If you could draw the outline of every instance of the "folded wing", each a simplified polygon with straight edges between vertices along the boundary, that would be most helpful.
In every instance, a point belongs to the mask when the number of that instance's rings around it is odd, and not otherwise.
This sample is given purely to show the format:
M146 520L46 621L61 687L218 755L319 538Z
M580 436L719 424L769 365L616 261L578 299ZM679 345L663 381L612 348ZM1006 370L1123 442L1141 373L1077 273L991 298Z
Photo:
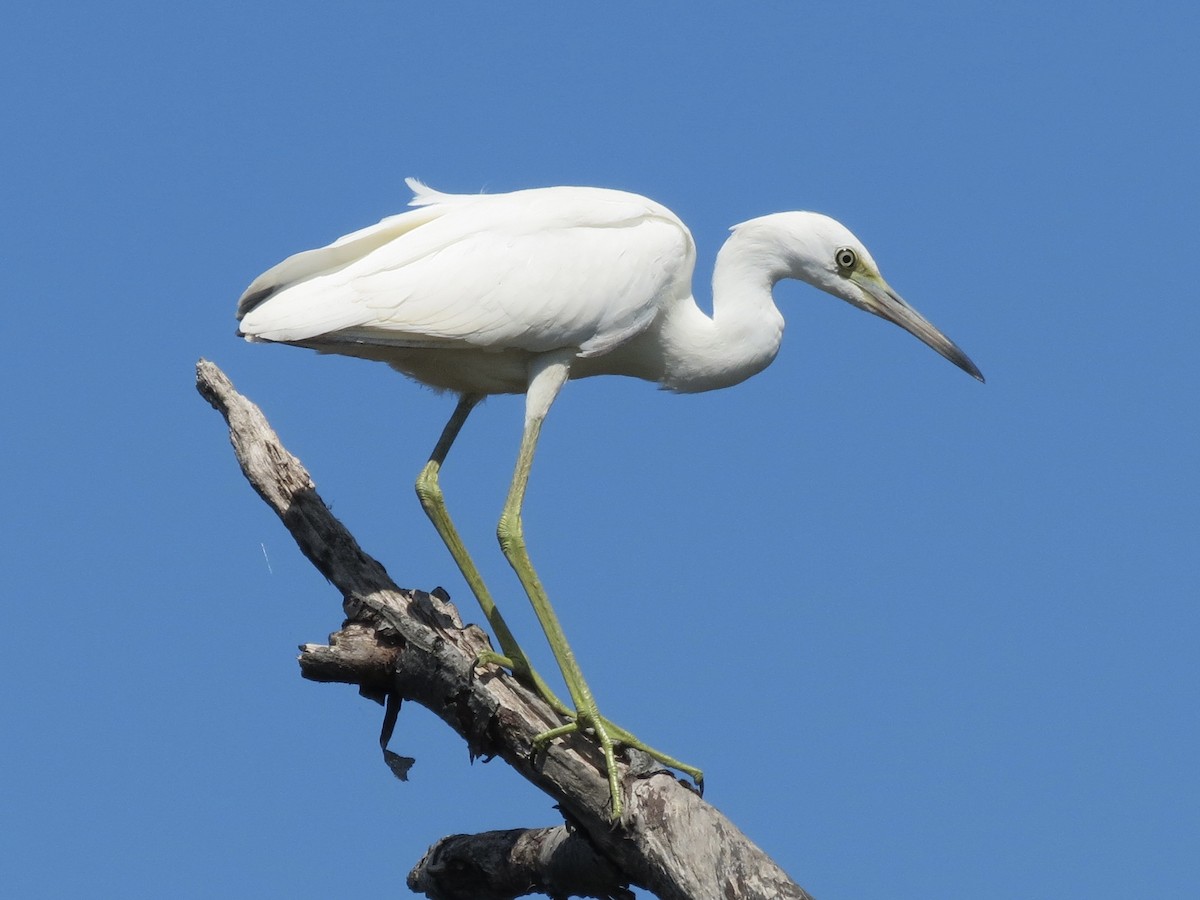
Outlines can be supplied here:
M417 208L341 238L329 246L292 256L253 281L238 305L242 334L253 340L303 343L319 337L323 345L371 343L383 346L547 350L575 346L583 356L605 353L646 328L665 304L689 294L695 247L685 226L668 210L638 195L591 188L547 188L495 195L444 195L415 184Z

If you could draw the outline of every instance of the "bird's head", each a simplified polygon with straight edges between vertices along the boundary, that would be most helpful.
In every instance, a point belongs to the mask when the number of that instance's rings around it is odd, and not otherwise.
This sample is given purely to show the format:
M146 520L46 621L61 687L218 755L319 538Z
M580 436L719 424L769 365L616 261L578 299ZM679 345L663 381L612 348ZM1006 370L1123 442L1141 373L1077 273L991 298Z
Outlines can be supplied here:
M960 348L912 307L887 283L866 247L842 224L825 215L809 212L788 212L766 216L735 226L734 232L762 245L764 250L778 260L779 267L774 270L775 278L791 277L804 281L857 307L894 323L910 333L981 382L985 380L978 368Z

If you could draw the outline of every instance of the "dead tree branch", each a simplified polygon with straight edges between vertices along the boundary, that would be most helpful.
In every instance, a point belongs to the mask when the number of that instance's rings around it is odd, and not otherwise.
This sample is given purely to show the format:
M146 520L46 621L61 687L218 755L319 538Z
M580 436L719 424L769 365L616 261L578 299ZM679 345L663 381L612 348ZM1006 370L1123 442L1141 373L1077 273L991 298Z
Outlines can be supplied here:
M633 900L633 894L622 886L626 881L610 862L599 854L585 836L565 826L551 828L509 830L470 835L452 835L437 842L408 876L408 888L425 894L433 900L502 900L534 893L545 893L552 897L590 897L608 900Z
M400 589L330 512L301 463L285 449L259 409L236 391L219 367L202 359L197 366L197 390L225 417L236 456L247 479L292 535L304 555L342 594L346 622L326 645L305 644L299 662L304 678L354 684L371 699L412 700L430 709L467 741L471 754L501 758L556 801L571 827L443 839L410 875L410 885L433 898L509 898L540 890L555 896L628 897L627 884L642 886L665 900L799 900L810 897L716 809L663 769L622 764L625 811L619 824L610 823L608 789L599 752L586 736L571 735L533 754L533 737L563 722L546 704L507 674L490 667L477 673L473 661L490 646L482 630L464 625L445 594ZM471 859L475 867L447 863Z

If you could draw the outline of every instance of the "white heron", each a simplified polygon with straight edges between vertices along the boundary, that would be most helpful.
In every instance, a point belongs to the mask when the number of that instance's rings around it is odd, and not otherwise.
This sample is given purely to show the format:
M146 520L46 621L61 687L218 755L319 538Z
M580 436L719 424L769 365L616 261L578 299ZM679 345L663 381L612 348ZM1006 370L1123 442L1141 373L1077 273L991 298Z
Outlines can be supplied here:
M602 717L527 553L520 517L534 452L548 410L568 380L599 375L624 375L652 381L673 392L698 392L733 386L769 366L780 346L785 323L771 296L780 279L797 278L905 329L981 382L984 377L964 352L890 289L863 243L835 220L813 212L782 212L735 225L715 263L711 316L699 308L690 289L696 254L690 230L669 209L642 196L609 189L554 187L491 195L446 195L409 178L413 208L316 249L292 255L254 280L238 302L239 333L249 341L281 343L381 361L425 385L458 393L459 401L416 485L420 500L491 623L503 650L480 661L503 664L536 689L569 720L538 738L541 743L576 730L591 731L603 751L614 819L622 810L613 743L634 746L701 781L701 772L651 748ZM501 546L536 611L569 690L573 710L560 702L535 673L501 616L447 513L438 476L451 445L474 406L488 394L525 393L524 429L514 473L497 530Z

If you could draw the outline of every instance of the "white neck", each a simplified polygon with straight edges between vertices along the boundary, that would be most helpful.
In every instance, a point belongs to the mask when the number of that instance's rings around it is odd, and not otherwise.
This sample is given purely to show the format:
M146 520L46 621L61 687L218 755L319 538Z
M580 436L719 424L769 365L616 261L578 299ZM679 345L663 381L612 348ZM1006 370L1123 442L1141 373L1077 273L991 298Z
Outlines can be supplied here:
M700 392L734 385L760 372L774 360L782 339L784 320L772 300L772 289L781 278L795 276L795 260L775 229L768 226L765 218L740 225L719 251L713 274L713 315L709 318L690 297L672 308L664 318L659 335L662 345L664 374L660 380L665 388L680 392Z

